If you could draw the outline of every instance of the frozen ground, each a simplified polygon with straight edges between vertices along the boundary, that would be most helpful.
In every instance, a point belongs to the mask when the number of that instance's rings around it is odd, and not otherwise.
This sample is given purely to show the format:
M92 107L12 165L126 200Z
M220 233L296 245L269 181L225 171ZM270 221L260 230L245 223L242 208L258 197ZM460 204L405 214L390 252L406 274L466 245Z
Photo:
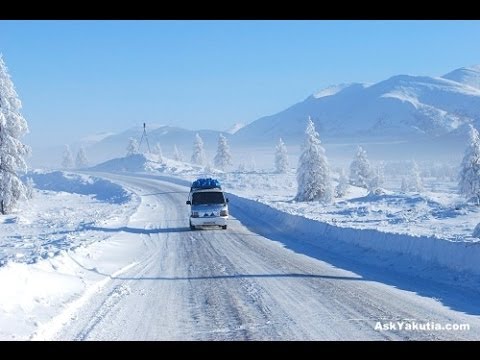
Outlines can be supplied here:
M30 202L22 204L16 214L0 217L0 253L2 261L0 268L0 339L367 339L382 338L397 339L478 338L478 293L473 290L478 285L479 263L478 243L471 233L478 218L478 209L462 205L449 182L437 183L422 195L387 191L385 195L370 197L360 188L351 188L347 197L328 207L316 203L300 204L292 201L296 189L295 174L282 175L265 172L213 173L231 194L232 225L227 232L188 232L185 201L188 182L199 176L212 175L212 171L169 160L163 163L138 156L110 162L89 175L38 171L32 175L39 188ZM474 331L467 334L451 333L408 334L371 332L373 320L406 319L429 321L454 321L474 324ZM369 300L364 302L347 301L351 296ZM309 303L299 307L298 296ZM315 300L320 292L325 301ZM163 307L175 310L163 314ZM200 255L191 259L192 250Z

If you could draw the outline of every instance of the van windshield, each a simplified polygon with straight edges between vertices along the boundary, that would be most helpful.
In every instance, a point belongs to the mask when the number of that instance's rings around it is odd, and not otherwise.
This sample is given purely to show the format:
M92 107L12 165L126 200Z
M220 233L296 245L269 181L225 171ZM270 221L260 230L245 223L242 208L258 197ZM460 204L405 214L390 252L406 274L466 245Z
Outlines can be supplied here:
M224 196L222 192L198 192L192 194L192 205L216 204L224 204L225 200Z

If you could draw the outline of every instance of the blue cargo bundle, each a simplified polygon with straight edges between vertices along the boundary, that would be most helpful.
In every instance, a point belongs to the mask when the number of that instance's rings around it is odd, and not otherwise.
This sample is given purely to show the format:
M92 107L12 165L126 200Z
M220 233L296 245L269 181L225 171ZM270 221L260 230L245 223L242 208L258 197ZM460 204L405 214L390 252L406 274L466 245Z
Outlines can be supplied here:
M192 183L191 190L200 189L206 189L217 188L221 189L221 185L217 179L209 178L199 178Z

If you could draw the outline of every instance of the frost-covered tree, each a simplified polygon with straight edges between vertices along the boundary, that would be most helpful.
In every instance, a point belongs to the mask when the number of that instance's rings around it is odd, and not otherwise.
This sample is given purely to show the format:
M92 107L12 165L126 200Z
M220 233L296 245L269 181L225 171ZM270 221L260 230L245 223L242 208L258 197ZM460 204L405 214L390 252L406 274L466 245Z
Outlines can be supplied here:
M480 222L475 228L472 235L473 237L480 238Z
M405 177L402 178L401 187L401 191L403 192L407 192L408 190L408 183Z
M84 147L80 147L77 153L75 162L76 168L84 168L88 166L88 160Z
M173 154L173 159L177 161L182 161L184 160L182 152L180 152L176 145L174 145Z
M287 149L281 137L276 147L275 158L275 163L276 171L279 173L286 173L288 169L289 165L287 151Z
M198 133L195 136L193 151L191 158L191 163L194 164L200 165L204 165L206 161L206 159L203 140L202 139Z
M21 138L28 132L28 126L26 121L20 112L22 105L1 55L0 56L0 213L5 214L10 212L19 200L26 198L26 189L18 174L24 172L28 169L24 158L29 154L30 148L21 142Z
M247 172L247 168L245 164L245 162L240 162L238 165L237 172L242 173L243 173Z
M409 176L408 183L408 188L410 191L414 191L419 192L424 190L423 184L418 165L415 160L412 160L410 166Z
M463 158L461 165L459 184L458 185L460 193L468 199L473 199L480 206L480 139L478 131L470 124L470 139Z
M69 145L64 145L64 148L62 156L62 164L61 162L62 168L67 169L72 168L74 164L73 158Z
M34 190L35 184L32 178L31 177L27 177L25 182L26 194L26 198L28 199L32 199L34 196Z
M305 139L302 148L302 152L299 159L299 163L297 169L297 178L298 188L296 198L297 201L307 201L318 200L327 203L332 201L334 189L331 179L328 161L326 157L324 148L321 146L321 142L319 138L319 134L316 132L314 124L310 117L309 117L305 133Z
M376 172L375 170L376 176L377 178L378 186L384 186L385 182L385 163L382 161L381 161L376 168Z
M159 159L162 160L163 156L161 145L157 142L154 146L153 149L153 153L157 155L158 155Z
M342 197L346 195L348 190L349 185L347 176L346 175L344 169L340 169L339 176L339 180L337 185L335 189L335 196L338 197Z
M217 152L214 158L214 163L216 167L224 171L227 167L232 165L232 158L229 146L227 140L223 134L219 135L218 143Z
M371 181L372 175L371 167L368 159L366 151L360 146L358 146L356 155L350 166L350 183L356 186L365 188L369 188L369 182Z
M140 153L139 152L139 146L138 142L135 138L131 137L129 138L129 142L126 149L127 151L127 156L129 156Z
M207 162L204 168L205 174L206 176L204 177L211 177L214 173L215 172L210 161L207 161Z
M250 155L250 164L249 169L250 171L255 172L257 168L257 163L256 165L255 157L252 155Z

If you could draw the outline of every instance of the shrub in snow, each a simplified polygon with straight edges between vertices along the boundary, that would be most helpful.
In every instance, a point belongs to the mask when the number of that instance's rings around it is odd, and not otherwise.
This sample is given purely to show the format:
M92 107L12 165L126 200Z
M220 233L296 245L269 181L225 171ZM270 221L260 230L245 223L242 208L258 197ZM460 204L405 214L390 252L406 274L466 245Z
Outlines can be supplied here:
M204 165L206 161L206 159L203 140L202 139L198 133L195 136L194 146L192 155L191 159L191 163L194 164L200 165Z
M0 55L0 213L5 214L11 211L14 207L18 200L26 198L26 189L18 174L20 172L26 172L27 167L25 159L29 152L29 147L23 144L20 140L28 131L28 126L26 121L20 112L22 105L14 86L2 57Z
M480 140L478 131L470 124L470 140L464 155L461 165L459 185L458 185L460 193L468 199L473 199L480 206Z
M480 222L475 228L472 235L474 236L472 237L480 238Z
M83 147L80 147L79 151L77 153L75 164L77 168L84 168L88 166L88 160L86 154L86 153Z
M217 152L214 159L214 163L216 167L224 171L227 167L232 165L232 158L229 147L227 141L227 140L224 135L220 134L219 136Z
M282 139L283 138L280 138L277 147L276 145L275 159L275 163L276 171L279 173L286 173L288 169L289 165L288 160L287 149Z
M139 152L139 146L138 141L134 138L130 137L129 140L129 142L126 149L127 151L127 156L129 156L140 153Z
M359 187L368 188L372 177L372 173L370 164L367 157L366 151L360 146L359 146L356 154L350 166L350 182L351 184Z
M348 190L349 185L348 183L348 179L343 169L340 169L339 175L339 179L337 187L335 189L335 196L338 197L342 197L346 195Z
M302 148L302 152L299 159L299 163L297 169L297 174L298 190L295 200L300 201L307 201L318 200L327 203L332 201L333 195L333 188L328 161L325 155L325 151L321 144L318 133L315 130L314 122L309 117L305 133L305 139Z

